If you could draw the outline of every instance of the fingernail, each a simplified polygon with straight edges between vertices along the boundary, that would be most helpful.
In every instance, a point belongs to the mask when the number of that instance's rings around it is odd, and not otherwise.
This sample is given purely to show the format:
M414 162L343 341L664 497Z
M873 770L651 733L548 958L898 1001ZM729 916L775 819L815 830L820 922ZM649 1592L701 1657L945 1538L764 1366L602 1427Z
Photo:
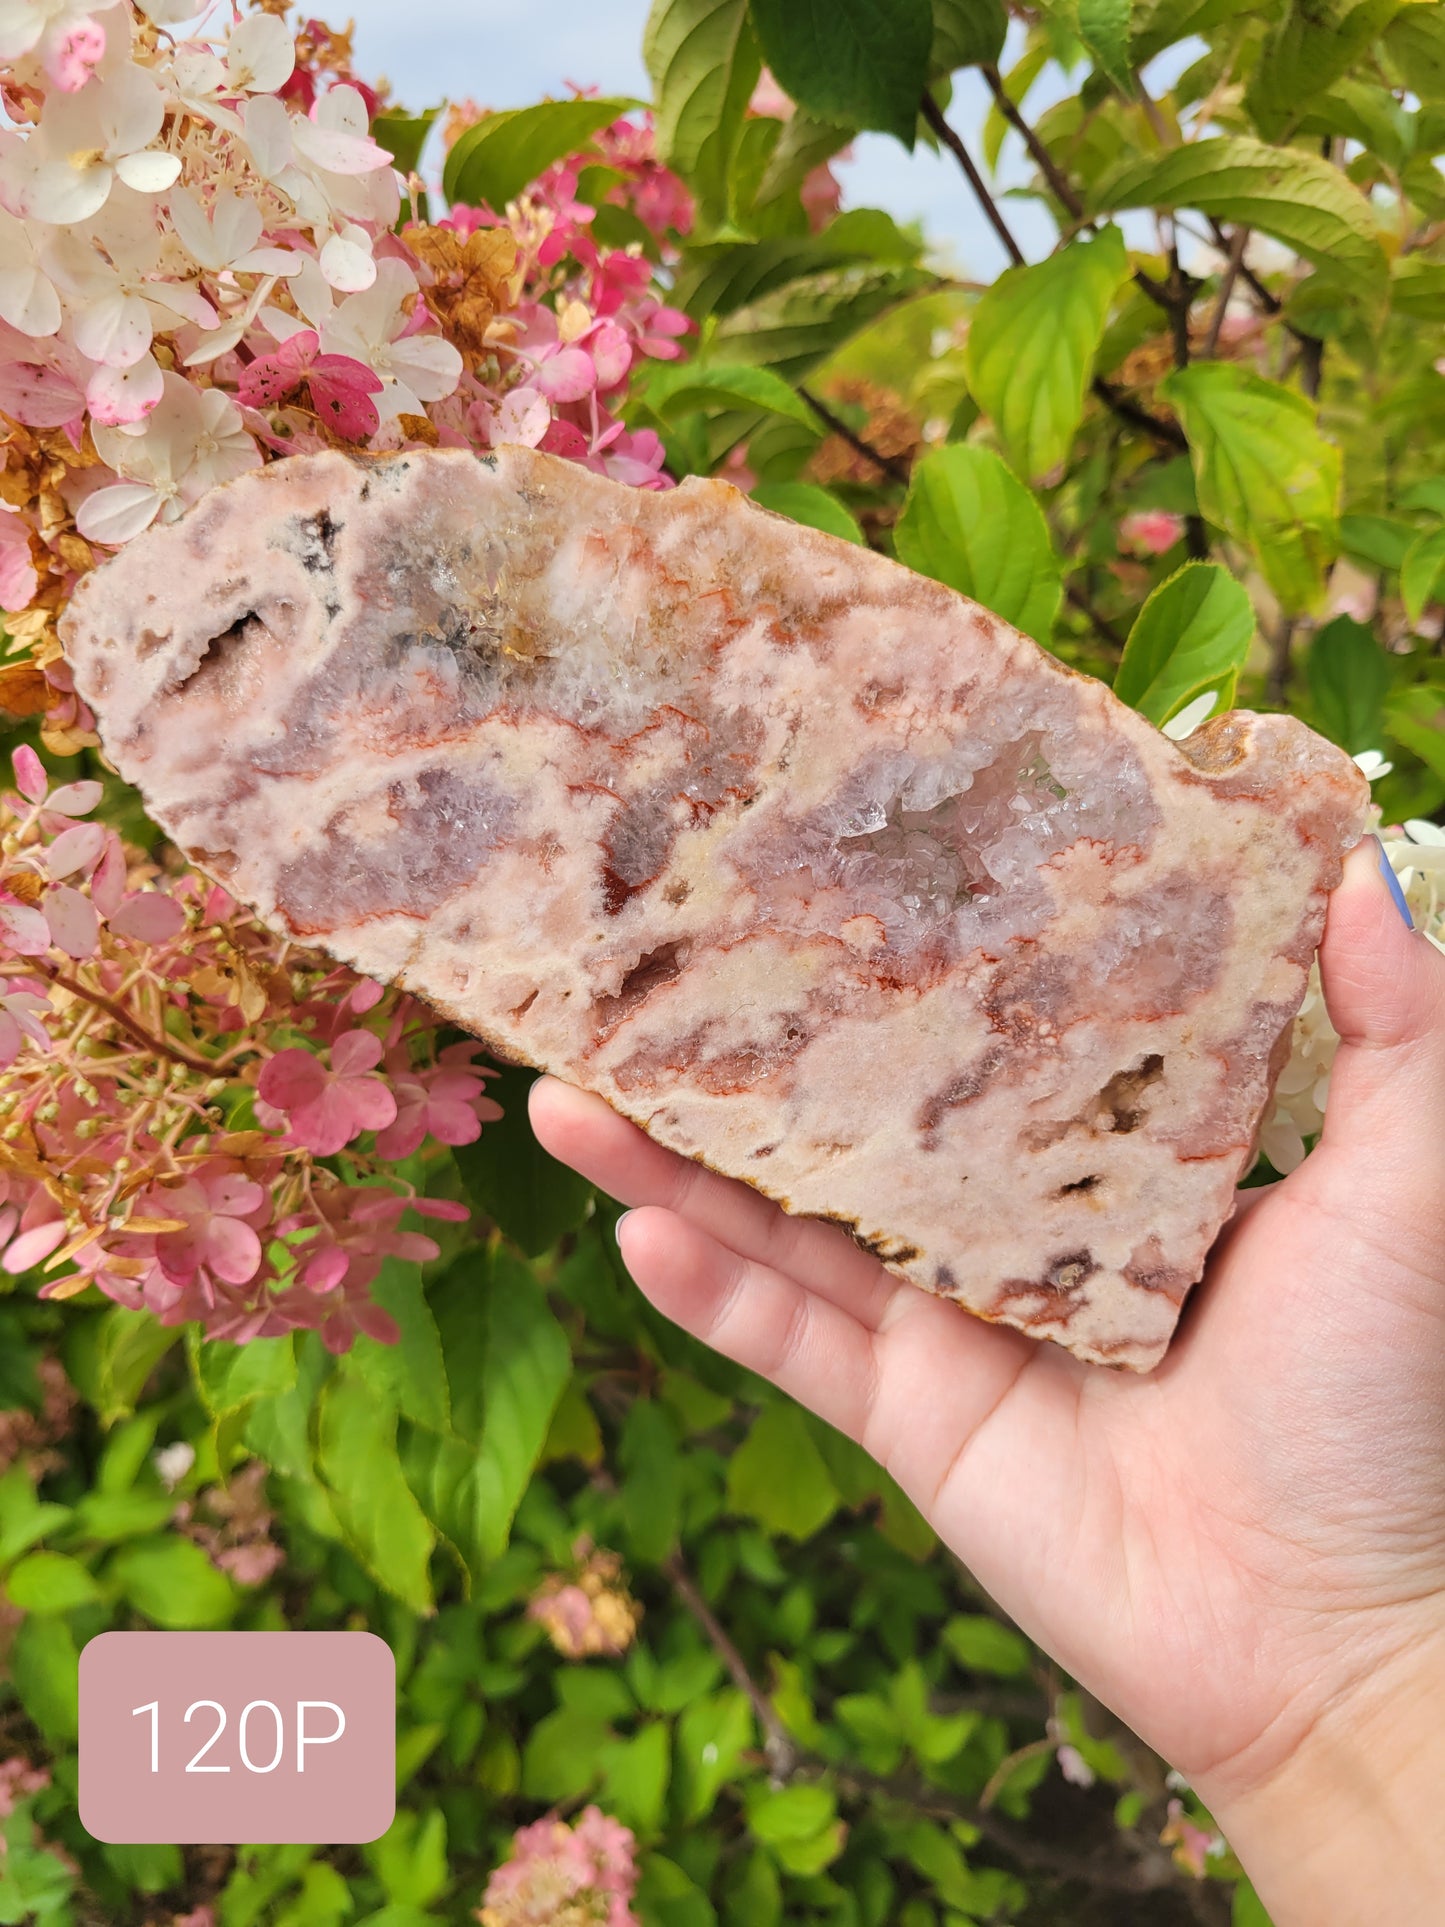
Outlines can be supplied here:
M624 1212L619 1216L614 1225L614 1236L620 1244L620 1236L622 1227L632 1212L630 1210Z
M1409 930L1415 930L1413 917L1406 897L1380 838L1372 833L1371 838L1376 846L1379 868L1388 886L1395 905Z

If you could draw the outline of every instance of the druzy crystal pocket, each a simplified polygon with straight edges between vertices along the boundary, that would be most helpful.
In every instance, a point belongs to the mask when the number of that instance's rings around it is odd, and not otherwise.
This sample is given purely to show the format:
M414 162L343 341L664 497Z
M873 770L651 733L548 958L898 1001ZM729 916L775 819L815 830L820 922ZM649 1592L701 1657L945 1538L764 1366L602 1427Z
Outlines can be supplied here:
M499 1051L597 1091L664 1144L752 1184L791 1210L836 1218L902 1277L1093 1359L1146 1369L1159 1360L1248 1162L1341 864L1366 821L1367 787L1349 759L1289 717L1233 714L1175 746L1093 680L1071 673L987 611L881 557L761 511L720 482L642 493L525 449L486 458L440 451L361 462L332 453L283 461L218 490L178 523L148 533L82 583L64 627L67 650L110 757L187 855L275 926L379 978L399 980Z

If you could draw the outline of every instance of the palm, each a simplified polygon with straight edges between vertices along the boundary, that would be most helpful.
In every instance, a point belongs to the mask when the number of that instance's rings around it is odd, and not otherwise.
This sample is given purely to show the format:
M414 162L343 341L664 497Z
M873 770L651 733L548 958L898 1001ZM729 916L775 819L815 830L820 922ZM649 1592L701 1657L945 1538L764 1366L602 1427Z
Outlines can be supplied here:
M753 1192L659 1149L599 1101L548 1081L534 1093L533 1120L544 1143L639 1211L624 1231L624 1255L640 1284L668 1315L783 1387L861 1443L888 1469L995 1598L1068 1669L1189 1775L1244 1762L1264 1770L1291 1745L1337 1685L1341 1651L1370 1664L1378 1626L1445 1589L1445 1297L1438 1207L1399 1211L1395 1188L1412 1198L1410 1156L1434 1156L1428 1123L1399 1109L1413 1100L1420 1060L1387 1066L1388 1047L1352 1045L1349 1000L1375 988L1379 950L1405 944L1437 1057L1445 964L1398 925L1392 933L1367 885L1332 918L1326 977L1342 1047L1326 1144L1284 1184L1245 1196L1163 1366L1146 1378L1101 1371L904 1285L830 1226L788 1218ZM1440 1073L1426 1064L1436 1105Z

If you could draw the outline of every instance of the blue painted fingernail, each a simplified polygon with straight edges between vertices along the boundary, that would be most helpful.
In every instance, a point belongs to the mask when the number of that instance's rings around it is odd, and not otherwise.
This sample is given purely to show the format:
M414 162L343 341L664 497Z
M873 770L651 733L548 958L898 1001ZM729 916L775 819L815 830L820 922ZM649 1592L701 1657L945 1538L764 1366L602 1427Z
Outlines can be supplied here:
M1388 886L1395 905L1409 930L1415 930L1413 917L1406 897L1380 838L1372 835L1377 850L1379 867Z

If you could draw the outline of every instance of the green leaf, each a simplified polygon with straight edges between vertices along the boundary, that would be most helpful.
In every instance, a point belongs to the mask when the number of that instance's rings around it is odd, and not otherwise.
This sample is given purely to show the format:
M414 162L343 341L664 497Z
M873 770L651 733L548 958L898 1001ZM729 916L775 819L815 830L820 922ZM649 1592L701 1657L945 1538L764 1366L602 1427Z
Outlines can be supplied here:
M747 1437L729 1461L727 1480L728 1507L734 1512L755 1519L769 1531L802 1540L813 1535L832 1517L840 1502L838 1490L800 1412L791 1403L770 1403L760 1412Z
M371 1296L397 1323L401 1335L395 1344L385 1344L360 1333L347 1360L347 1369L357 1374L404 1418L437 1431L450 1429L450 1399L446 1368L437 1327L423 1288L421 1265L389 1256L371 1289Z
M140 1541L123 1547L110 1561L106 1576L139 1612L164 1629L201 1630L229 1625L237 1604L237 1592L230 1578L214 1566L200 1546L190 1540L176 1535Z
M521 1790L528 1798L549 1802L572 1801L590 1790L600 1776L602 1750L614 1737L609 1724L592 1714L563 1707L532 1726L523 1750Z
M1402 85L1423 101L1433 103L1445 101L1445 8L1437 4L1403 5L1384 33L1383 42L1387 61Z
M1347 514L1340 518L1340 537L1342 552L1380 569L1398 570L1415 536L1413 525L1393 517L1371 514Z
M243 1346L203 1337L198 1326L187 1329L187 1348L196 1389L208 1412L216 1419L243 1410L257 1400L283 1396L296 1382L294 1335L255 1340Z
M111 1493L95 1491L86 1494L74 1508L71 1524L76 1537L103 1543L114 1543L149 1536L169 1524L177 1502L164 1491L133 1489L128 1491Z
M449 201L475 207L486 205L498 213L557 161L585 147L595 134L637 104L626 98L583 98L544 102L531 107L490 113L464 132L449 150L443 168L443 189Z
M1079 34L1094 57L1098 69L1124 93L1131 94L1135 91L1131 62L1131 0L1077 0L1077 20Z
M1007 29L1007 14L1001 0L933 0L933 40L929 61L930 76L948 75L962 67L997 61L1002 52Z
M10 1572L5 1588L12 1604L26 1613L64 1613L100 1599L100 1590L90 1572L80 1561L63 1554L42 1550L21 1559Z
M1318 728L1352 755L1380 745L1383 726L1382 704L1391 682L1390 665L1369 628L1342 614L1318 631L1310 645L1304 666Z
M128 1886L143 1893L155 1894L178 1885L183 1877L184 1865L180 1848L172 1843L121 1842L104 1844L103 1851L107 1864Z
M70 1378L107 1428L119 1418L129 1417L152 1372L165 1354L181 1340L180 1328L162 1326L152 1313L113 1306L100 1316L75 1321L67 1340L65 1360Z
M1370 204L1344 174L1320 156L1300 149L1275 147L1246 136L1224 136L1181 146L1130 164L1100 187L1094 198L1093 213L1138 207L1193 208L1224 221L1245 224L1286 243L1310 261L1350 271L1363 298L1382 297L1388 286L1387 266Z
M673 1421L661 1405L646 1398L632 1402L624 1422L619 1453L625 1476L620 1494L633 1558L643 1565L660 1565L675 1548L680 1527L682 1486L678 1436Z
M1215 715L1230 708L1239 671L1244 664L1255 629L1254 611L1247 592L1225 569L1213 564L1190 561L1151 592L1131 629L1114 683L1114 694L1159 726L1208 691L1218 692Z
M384 110L373 118L370 128L371 137L390 154L396 167L406 176L417 170L429 131L443 109L438 106L415 114L394 110Z
M675 1737L682 1820L695 1821L710 1811L718 1789L737 1772L742 1754L755 1743L754 1715L746 1696L733 1689L727 1689L691 1704L678 1719Z
M449 1375L454 1439L414 1430L405 1448L406 1475L426 1514L461 1552L475 1577L507 1548L513 1516L542 1454L555 1410L572 1369L568 1343L532 1271L502 1249L464 1253L432 1289L431 1299Z
M748 102L758 79L761 64L745 0L655 0L644 31L643 56L654 85L656 136L659 158L685 176L707 212L723 215L730 206L730 183Z
M1177 409L1189 440L1201 512L1215 525L1256 553L1266 576L1287 613L1300 613L1316 605L1323 590L1323 572L1338 551L1337 509L1341 470L1341 451L1320 434L1313 405L1306 398L1235 363L1200 362L1171 374L1160 386L1160 394Z
M383 1587L419 1614L434 1609L428 1563L435 1536L406 1480L398 1454L396 1412L359 1377L344 1373L328 1382L321 1395L317 1462L348 1544L369 1573Z
M1422 531L1413 540L1400 565L1400 588L1407 616L1412 626L1418 628L1426 607L1437 598L1436 592L1445 573L1445 526Z
M986 1615L956 1615L943 1625L941 1641L957 1663L969 1671L1005 1678L1027 1677L1032 1665L1032 1651L1026 1639L1015 1630Z
M1235 1887L1231 1915L1231 1927L1272 1927L1271 1919L1250 1882L1243 1878Z
M800 189L809 174L833 158L854 136L853 128L817 118L800 108L783 124L759 184L754 207L762 208Z
M820 1784L794 1784L776 1789L762 1787L750 1793L747 1803L748 1826L755 1838L769 1845L812 1838L831 1825L837 1816L834 1794Z
M1358 57L1398 10L1402 0L1291 0L1262 46L1245 94L1245 105L1260 131L1273 140L1295 126L1308 105L1348 71Z
M690 411L720 406L766 412L791 419L817 435L823 432L817 417L786 382L766 368L742 363L702 363L684 361L656 366L650 373L640 398L664 419L673 420Z
M9 1658L9 1673L24 1710L57 1749L75 1741L78 1733L78 1650L66 1619L34 1614L25 1618L17 1629Z
M671 1734L666 1722L653 1722L627 1740L615 1741L602 1750L603 1776L599 1796L603 1809L643 1835L655 1833L661 1825L671 1770Z
M914 144L921 96L927 82L934 31L932 0L751 0L751 15L767 66L788 95L818 118L892 134L911 150Z
M706 1895L675 1861L656 1853L646 1856L637 1892L636 1905L638 1916L652 1927L717 1927L717 1915Z
M432 1807L424 1815L405 1808L398 1809L390 1829L378 1839L362 1846L362 1854L380 1882L389 1904L423 1909L445 1893L450 1883L446 1847L446 1819L440 1808Z
M59 1528L71 1518L71 1508L38 1500L32 1480L23 1462L17 1462L0 1475L0 1568L4 1567L40 1539Z
M1036 500L994 452L972 444L957 444L929 452L915 465L907 501L894 533L898 555L908 566L974 599L1041 643L1048 640L1062 595L1061 576L1044 518Z
M479 1141L455 1148L453 1153L471 1201L529 1256L540 1255L583 1222L591 1204L592 1186L543 1150L532 1133L527 1113L527 1094L538 1073L521 1067L503 1066L498 1077L488 1079L487 1095L503 1107L502 1119L488 1123Z
M1081 418L1097 352L1113 298L1130 271L1122 234L1109 225L1093 241L1076 241L1035 265L1009 269L986 291L976 310L967 340L966 367L970 391L994 422L1006 454L1026 479L1036 480L1056 469L1068 456Z
M709 350L720 360L740 360L772 367L789 382L796 383L875 318L931 283L931 276L910 267L855 265L799 276L727 315L714 331Z
M1385 704L1385 718L1391 734L1439 776L1445 777L1445 689L1427 684L1395 691Z
M777 482L758 486L753 490L751 499L759 506L805 526L814 528L862 546L867 546L863 531L848 509L830 491L815 484L803 482Z

